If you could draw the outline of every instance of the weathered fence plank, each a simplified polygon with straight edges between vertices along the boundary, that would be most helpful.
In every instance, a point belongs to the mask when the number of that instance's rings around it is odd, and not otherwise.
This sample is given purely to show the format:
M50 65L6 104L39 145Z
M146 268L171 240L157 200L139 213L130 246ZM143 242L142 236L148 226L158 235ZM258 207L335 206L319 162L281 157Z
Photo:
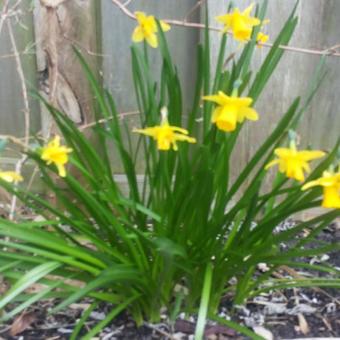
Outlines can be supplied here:
M306 93L314 72L320 60L320 56L293 52L286 52L261 98L256 106L261 114L261 119L256 125L246 126L242 144L243 148L242 153L244 158L251 154L258 143L268 132L272 130L278 120L289 106L296 96L307 94ZM327 79L313 101L310 108L303 118L300 128L304 145L309 144L326 148L330 147L340 135L340 111L338 107L339 99L337 94L340 88L340 58L328 57L327 64L329 71ZM340 27L336 23L339 17L340 7L340 2L335 0L300 0L297 10L299 22L291 44L293 46L310 48L323 50L339 43ZM270 35L270 41L274 40L295 5L296 0L287 0L283 1L269 1L267 16L271 21L266 28ZM216 16L226 12L229 1L219 1L209 0L210 14L212 22ZM259 67L269 50L265 47L256 49L254 67ZM254 1L237 0L233 3L242 10ZM212 32L215 55L217 53L220 35ZM229 44L229 52L236 51L238 44Z
M58 2L54 1L45 1L35 0L35 33L37 44L37 59L39 78L39 89L48 99L54 105L64 112L76 123L80 125L93 120L93 102L90 90L79 62L73 50L73 46L80 49L95 72L97 67L98 36L97 27L97 12L99 3L91 0L82 1L78 0ZM43 135L47 135L54 130L48 113L43 110L42 121ZM61 3L54 7L47 4Z
M284 55L256 106L261 118L258 122L244 125L237 147L233 156L233 169L241 169L256 150L265 137L273 130L277 122L297 96L306 94L315 70L320 61L320 56L287 51ZM333 146L340 134L340 110L338 106L339 100L338 94L340 89L340 58L329 57L326 63L329 70L328 76L321 88L313 100L310 107L303 117L298 131L301 136L301 145L327 149ZM340 2L331 0L300 0L297 10L299 22L290 45L295 46L322 50L339 43L340 27L336 24L340 7ZM269 1L266 17L270 19L270 23L265 27L265 31L270 34L270 42L274 40L290 14L296 2L295 0L285 0L283 1ZM222 0L223 1L208 0L211 24L218 25L214 19L217 15L225 14L230 1ZM255 50L255 58L252 66L257 69L265 59L269 49L262 47ZM212 41L214 48L213 54L216 60L220 38L220 33L211 33ZM231 53L240 50L239 43L232 42L231 37L228 42L228 52ZM237 0L233 3L242 10L254 1L248 0ZM273 178L268 177L267 181L269 186Z
M136 23L121 12L110 0L94 1L73 0L62 3L58 11L61 20L57 39L60 73L66 82L62 82L72 93L72 97L81 110L67 110L78 119L87 121L91 120L91 99L85 82L71 48L72 43L81 47L95 68L98 57L96 53L102 54L102 72L105 85L109 87L116 99L120 111L136 111L136 103L134 98L130 62L130 54L131 34ZM253 125L247 124L242 134L235 162L236 167L247 160L254 151L260 140L274 127L277 120L285 111L295 96L306 92L313 72L319 61L318 56L287 52L259 102L257 108L261 115L261 120ZM301 134L305 145L309 143L326 148L330 147L339 136L340 124L337 94L340 90L340 58L329 57L327 63L329 70L328 77L313 102L300 127ZM298 9L300 20L295 36L291 43L295 46L323 49L339 43L340 29L337 23L340 4L339 0L301 0ZM14 58L9 56L12 52L8 33L5 26L0 36L0 133L23 136L23 105L19 79L17 75ZM199 30L173 27L167 36L181 75L185 96L190 98L195 80L195 47L200 35ZM130 11L141 10L161 18L182 19L197 1L193 0L134 0L129 5ZM295 0L270 0L267 17L272 20L267 29L273 40L295 4ZM16 26L16 39L21 52L34 41L31 2L21 2L24 15L20 15L20 24ZM46 57L43 52L44 48L44 38L41 32L48 22L38 21L36 13L36 29L38 61L38 72L40 83L46 78ZM25 68L27 83L36 87L36 78L37 74L35 56L23 52L21 56ZM42 127L46 130L46 118L40 119L39 104L31 102L31 129L34 133ZM208 0L211 20L217 15L225 12L230 1L224 0ZM254 67L258 67L267 54L268 48L257 49ZM214 49L212 54L216 56L218 48L219 33L211 33ZM241 8L245 8L252 0L237 0L233 2ZM156 52L151 54L152 62L159 69L159 60ZM129 119L129 127L138 126L138 120L133 117ZM199 13L196 11L189 21L199 21ZM238 44L229 44L229 52L236 50ZM42 10L37 16L44 19ZM118 173L122 170L117 166L115 169ZM100 30L102 39L97 39Z
M117 103L118 109L122 112L135 111L137 107L134 91L131 69L131 60L130 56L131 36L136 22L125 15L114 5L111 0L103 0L102 5L102 35L103 70L104 84L109 87ZM190 98L193 92L196 68L195 59L196 47L199 37L199 31L180 27L173 27L166 35L170 46L171 52L178 67L184 93L185 103L191 103ZM131 2L129 8L132 12L137 11L143 11L160 19L183 19L197 1L193 0L136 0ZM155 77L158 76L157 72L160 66L160 60L158 51L152 51L150 64L155 66ZM131 128L138 126L139 120L137 116L129 116L128 120L128 124ZM196 11L189 19L195 21L199 20L199 12ZM143 160L140 158L139 168L143 167ZM113 164L119 164L115 160Z
M14 37L25 74L27 88L34 88L36 85L36 65L33 46L34 40L32 16L30 10L29 2L22 2L18 10L18 18L12 17L6 19L0 34L0 134L10 134L19 137L23 137L25 128L24 125L24 115L23 111L24 107L23 97L20 79L18 73L13 48L6 23L6 20L10 20L14 33ZM40 116L37 102L29 98L31 122L30 122L31 132L36 132L40 127Z

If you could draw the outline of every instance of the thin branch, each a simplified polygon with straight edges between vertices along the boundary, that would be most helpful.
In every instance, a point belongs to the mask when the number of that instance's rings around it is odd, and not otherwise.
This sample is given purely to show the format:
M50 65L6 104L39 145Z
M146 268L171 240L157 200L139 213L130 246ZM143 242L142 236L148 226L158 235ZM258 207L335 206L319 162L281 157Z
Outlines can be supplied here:
M0 140L7 140L23 149L25 152L27 149L27 145L24 143L23 138L18 138L14 136L10 135L5 135L1 134L0 136Z
M329 56L340 57L340 52L332 47L322 50L303 48L291 46L284 45L280 45L279 48L289 51L294 52L315 55L322 55ZM200 29L204 29L206 25L199 23L187 22L184 20L182 21L178 20L164 19L164 21L171 25L192 28ZM124 14L132 19L136 19L134 14L129 10L118 0L111 0ZM208 29L212 31L220 32L221 30L219 27L209 26ZM261 46L268 47L266 48L270 48L274 45L271 43L261 43ZM226 33L231 34L230 31Z
M8 14L8 4L9 0L5 0L4 5L3 3L3 8L0 15L0 33L1 33L3 26L4 23L6 18L7 18Z
M195 12L195 11L199 9L207 0L199 0L187 13L184 18L183 21L187 22L187 21L191 15L192 16Z
M149 323L144 322L144 326L145 326L151 329L155 332L158 333L163 336L167 339L173 340L174 338L171 334L160 329L160 328Z
M109 55L105 54L101 54L93 51L89 49L77 41L67 36L68 35L64 32L62 32L62 36L63 38L87 53L87 54L91 56L100 57L104 58L105 57L109 57Z
M17 17L18 13L18 10L17 9L20 4L23 1L21 0L17 0L17 1L13 6L9 8L8 6L9 2L9 0L5 0L3 6L3 8L0 14L0 33L1 33L3 26L6 20L7 19L13 16L16 17Z
M125 6L129 5L132 1L133 0L128 0L124 3L124 7Z
M96 121L83 125L79 127L80 130L84 130L94 126L98 124L103 124L113 119L113 117L109 117L111 118L98 119L100 120ZM118 115L120 119L122 119L126 117L126 116L130 116L135 115L140 113L140 111L129 111L131 112L127 112L121 113Z

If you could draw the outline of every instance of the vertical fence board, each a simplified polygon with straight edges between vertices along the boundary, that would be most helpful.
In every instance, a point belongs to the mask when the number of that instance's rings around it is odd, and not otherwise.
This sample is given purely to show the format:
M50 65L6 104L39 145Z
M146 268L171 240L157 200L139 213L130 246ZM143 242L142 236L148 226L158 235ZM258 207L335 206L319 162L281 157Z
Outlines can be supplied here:
M102 5L102 24L103 72L104 82L111 91L117 103L118 110L121 112L134 111L137 107L134 91L131 69L130 47L132 43L131 36L136 22L122 13L110 0L103 0ZM196 57L196 45L199 38L199 32L194 29L189 29L173 26L171 30L166 35L173 58L178 67L184 94L184 106L191 103L195 79L196 67L195 59ZM182 20L195 4L196 0L134 0L128 8L132 11L143 11L160 19L177 19ZM159 71L160 64L159 51L150 51L150 64L155 66L155 71L154 76L159 78ZM128 119L128 124L131 128L139 125L139 120L137 116ZM199 20L199 12L196 11L194 15L189 19L195 21ZM139 168L142 169L142 158L139 164ZM139 48L143 48L142 43ZM184 107L184 112L188 108ZM119 163L114 161L115 164Z
M273 75L256 106L260 114L260 120L255 123L247 123L242 131L234 159L234 164L237 169L245 164L261 142L274 128L280 118L295 98L306 93L314 72L320 60L319 56L286 51L277 69ZM340 89L340 58L329 57L326 63L329 71L328 77L315 97L309 109L305 114L299 128L303 146L309 145L320 148L330 148L340 136L340 114L338 93ZM323 50L339 42L340 28L337 22L340 9L340 2L335 0L300 0L297 10L299 22L290 45L295 46ZM266 17L270 19L270 23L264 28L270 35L270 42L274 40L290 14L296 2L295 0L285 0L283 1L269 1ZM226 13L229 2L225 0L219 1L209 0L210 20L215 27L219 24L213 19L218 15ZM264 60L268 52L266 47L256 49L253 66L256 70ZM216 62L220 37L220 33L211 33L214 58ZM253 0L234 0L234 5L242 10L248 6ZM232 42L232 38L228 38L228 49L230 53L240 50L239 43Z
M73 47L80 49L95 73L97 72L97 55L98 50L97 31L97 11L100 3L90 0L81 0L65 1L55 8L44 6L37 0L35 0L35 30L37 45L37 59L41 93L45 94L51 103L56 106L67 115L76 123L80 125L93 120L93 102L89 86L81 66L74 52ZM44 135L48 135L50 129L55 130L51 125L49 113L44 112L42 119Z
M71 52L72 42L81 47L95 69L98 56L90 54L102 53L102 72L105 85L111 90L116 100L120 111L134 111L137 107L133 89L130 54L131 35L136 22L126 16L109 0L96 1L92 0L64 1L59 10L62 19L61 24L66 30L68 39L59 36L58 46L61 62L62 73L72 89L86 116L85 120L91 120L92 110L92 99L81 72L80 67ZM313 72L319 61L318 56L290 52L286 52L277 70L256 106L261 115L261 121L246 125L238 145L234 164L237 169L247 160L261 140L274 128L276 123L296 96L305 93L310 82ZM338 93L340 89L340 58L329 57L326 62L329 69L328 76L304 118L300 128L304 145L311 144L315 147L329 148L339 136L340 126ZM310 48L323 49L339 43L340 30L337 15L340 11L340 2L336 0L301 0L298 9L300 20L291 45ZM0 134L11 134L22 137L24 124L22 95L14 58L10 56L12 51L6 25L0 35ZM186 103L190 102L196 76L195 49L199 36L199 30L173 27L167 36L175 62L178 64ZM140 10L161 18L182 19L197 1L194 0L134 0L128 6L133 11ZM32 52L28 47L34 42L31 2L22 2L20 21L15 30L19 51ZM272 42L294 5L296 0L282 0L270 1L267 16L271 21L267 28ZM35 54L25 53L20 55L24 65L27 85L35 87L38 73L40 81L44 71L39 62L37 74ZM229 1L225 0L208 0L210 15L212 25L214 16L226 12ZM40 109L37 103L31 100L31 133L37 132L41 128ZM253 66L258 68L268 52L267 48L257 49ZM212 56L216 58L220 33L211 33L213 49ZM159 69L160 65L156 50L150 54L155 69ZM234 0L234 4L244 9L252 0ZM98 32L97 27L98 21L101 25L102 50L100 52L97 37ZM139 124L138 117L131 117L128 122L129 128ZM229 53L238 48L238 44L232 44L228 41ZM199 21L199 12L190 17L190 21ZM3 154L0 163L15 162L14 158L3 159ZM118 172L122 170L119 166L114 165L114 169ZM39 55L39 45L41 41L36 40ZM114 164L118 163L114 155L113 160ZM98 7L102 9L98 18Z

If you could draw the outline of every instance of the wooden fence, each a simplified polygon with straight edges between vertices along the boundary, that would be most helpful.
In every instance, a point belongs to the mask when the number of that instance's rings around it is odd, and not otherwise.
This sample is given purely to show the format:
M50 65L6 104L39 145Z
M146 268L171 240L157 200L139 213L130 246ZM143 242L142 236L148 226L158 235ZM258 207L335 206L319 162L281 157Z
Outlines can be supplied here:
M27 87L40 88L41 92L50 97L81 125L92 121L91 108L92 99L72 50L72 44L80 47L105 84L113 93L117 101L119 110L124 112L136 110L130 67L130 38L135 22L127 16L110 0L37 0L19 2L19 6L12 11L1 15L0 34L0 135L7 134L23 137L25 128L25 104L19 67L23 69ZM306 92L314 71L320 59L320 55L288 51L256 107L261 115L261 121L244 129L235 161L236 165L247 160L263 137L270 131L295 97ZM326 62L329 70L328 76L303 120L300 131L305 145L310 144L328 149L340 135L340 58L329 55ZM340 29L339 24L340 0L301 0L298 7L299 23L291 45L296 47L323 50L339 43ZM186 96L190 97L195 82L195 46L200 38L200 30L193 28L173 27L168 36L172 52L179 67ZM128 5L129 11L142 10L162 18L183 20L186 16L188 22L199 22L201 15L199 9L191 12L198 0L131 0ZM271 21L267 28L273 40L295 4L295 0L269 0L268 17ZM49 118L36 101L29 99L30 135L40 130L46 134L50 125ZM212 24L215 16L225 12L230 0L207 0ZM16 162L18 154L11 152L2 155L0 161L2 169ZM258 67L267 54L268 48L257 49L254 67ZM213 56L216 56L220 34L212 31ZM244 9L252 1L236 0L235 4ZM61 3L55 8L47 8L44 3ZM230 52L237 51L238 45L230 44ZM128 116L130 126L134 125L134 116ZM157 64L157 56L152 54L153 62ZM9 28L13 29L13 40L10 35ZM0 9L7 1L0 1ZM15 57L15 46L19 54ZM122 170L116 168L117 174Z

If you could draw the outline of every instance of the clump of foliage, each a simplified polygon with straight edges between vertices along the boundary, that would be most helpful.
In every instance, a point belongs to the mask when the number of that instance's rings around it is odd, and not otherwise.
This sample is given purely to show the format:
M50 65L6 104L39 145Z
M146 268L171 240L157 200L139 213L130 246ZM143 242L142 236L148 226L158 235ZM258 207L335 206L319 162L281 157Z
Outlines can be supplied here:
M113 304L111 312L83 338L90 339L123 310L128 310L139 325L145 320L156 322L160 319L160 309L166 307L173 321L180 311L198 314L196 338L201 339L206 318L214 319L247 334L248 330L230 321L220 319L216 315L222 296L231 293L234 304L241 304L260 293L287 287L332 286L339 287L340 279L275 279L270 275L282 265L306 268L337 274L338 270L324 265L309 265L296 259L306 256L321 254L340 248L333 244L320 244L311 248L305 247L324 228L340 215L340 209L330 210L306 222L297 223L293 228L279 233L273 232L276 226L294 214L321 205L330 208L339 208L340 175L335 168L338 144L330 152L299 150L293 134L318 85L317 81L305 101L295 100L273 130L239 172L235 180L231 182L232 156L243 124L261 124L261 115L254 106L284 53L280 46L289 42L297 22L294 10L276 39L266 58L255 75L250 68L250 62L259 44L268 38L259 30L263 27L266 4L264 0L262 8L257 8L255 17L251 17L251 8L241 12L236 10L218 18L236 38L245 44L239 57L225 68L227 34L221 34L221 44L215 71L211 72L209 33L205 28L203 43L198 46L196 90L191 110L183 114L182 91L176 67L173 63L164 32L170 28L164 23L138 12L137 17L139 24L133 35L135 42L145 40L143 48L135 44L131 47L133 80L140 113L140 128L126 134L112 96L96 79L80 53L76 51L98 103L95 109L97 123L93 130L101 145L100 153L69 118L45 101L63 137L62 141L58 136L41 148L26 151L29 158L39 167L42 179L49 191L56 195L58 207L20 185L8 183L22 179L11 173L0 175L0 184L47 220L40 222L12 222L0 219L0 273L13 284L0 300L1 320L8 320L39 300L57 297L61 302L50 312L56 312L85 297L93 299L92 311L102 301ZM128 182L129 192L125 194L114 176L109 155L113 149L118 154ZM147 44L158 48L162 59L162 69L158 82L148 59ZM271 189L265 191L264 184L268 168L277 164L280 168ZM144 160L145 167L142 186L137 181L136 160L141 154ZM26 293L25 289L37 281L46 287L34 295ZM76 168L81 178L76 178L64 168L69 161ZM76 338L89 313L85 313L72 337ZM269 270L264 273L257 272L257 265L265 262ZM308 236L296 239L303 229L310 229ZM132 148L131 135L138 137L137 147ZM319 158L316 168L311 170L308 163ZM324 187L324 199L322 204L319 185ZM281 249L280 244L289 240L289 247ZM17 307L7 310L7 304L14 302ZM54 181L59 174L60 182Z

